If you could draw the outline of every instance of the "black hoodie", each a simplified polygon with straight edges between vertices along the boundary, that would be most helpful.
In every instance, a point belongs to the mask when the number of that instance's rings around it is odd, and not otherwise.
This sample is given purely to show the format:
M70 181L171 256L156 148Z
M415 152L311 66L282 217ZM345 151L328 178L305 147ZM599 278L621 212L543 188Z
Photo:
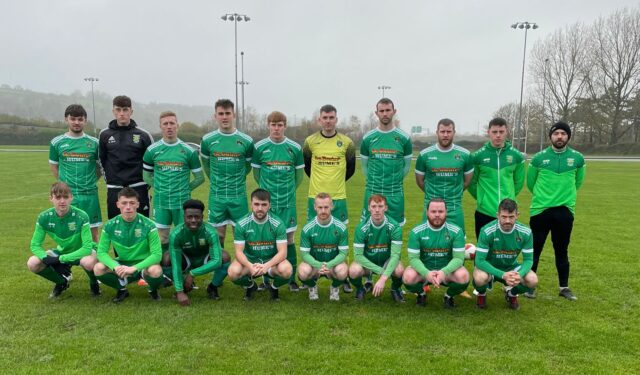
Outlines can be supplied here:
M130 120L130 124L126 126L118 126L117 122L114 118L109 124L108 128L101 131L99 137L99 156L108 188L109 187L118 188L124 186L137 185L144 185L142 174L142 162L143 156L147 148L153 143L153 139L150 133L145 130L138 127L134 120Z

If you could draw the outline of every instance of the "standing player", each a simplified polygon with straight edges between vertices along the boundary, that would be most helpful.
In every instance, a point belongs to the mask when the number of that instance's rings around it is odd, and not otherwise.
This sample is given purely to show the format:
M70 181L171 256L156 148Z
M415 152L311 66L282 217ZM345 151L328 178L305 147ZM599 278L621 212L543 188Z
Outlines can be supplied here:
M404 297L400 289L402 285L402 276L404 269L400 261L402 242L402 230L398 223L385 215L388 208L385 197L375 194L369 197L369 206L370 218L359 223L355 230L354 243L354 249L355 259L349 267L349 276L356 287L356 300L363 300L365 295L365 289L362 284L362 275L374 273L381 276L372 289L372 294L377 297L383 292L386 281L390 276L392 280L391 289L391 295L395 302L405 302Z
M169 239L169 232L172 224L177 225L183 223L183 216L182 203L189 199L193 190L205 181L197 151L178 139L178 122L176 114L170 111L160 113L160 127L162 134L162 139L150 146L143 155L143 176L146 183L154 188L153 205L153 216L161 242L163 254L163 259L162 263L164 267L170 266ZM190 173L193 173L194 177L190 182Z
M89 217L93 242L98 242L98 229L102 224L102 218L98 196L98 192L96 184L97 178L101 176L101 168L97 167L99 160L98 150L99 150L98 140L84 133L87 120L87 113L81 105L73 104L67 107L65 111L65 121L68 126L68 131L64 134L54 138L50 143L49 156L50 169L55 178L66 183L70 187L74 197L73 205L86 212Z
M426 306L426 295L423 289L423 284L432 285L438 288L442 285L449 287L443 297L444 307L450 309L455 307L454 297L465 291L469 283L469 273L463 265L464 261L464 233L461 228L454 224L448 222L446 204L444 199L435 197L427 205L427 220L412 229L409 236L408 250L410 265L403 274L403 281L408 290L417 294L416 304L420 306Z
M136 122L131 117L133 112L131 100L128 96L116 96L113 100L113 114L116 118L109 123L108 128L101 130L99 137L99 154L101 164L104 170L107 187L107 202L108 218L111 219L120 214L117 203L119 191L126 186L133 188L139 195L139 203L138 212L149 218L149 200L147 183L143 179L142 158L147 148L154 142L149 132L137 126Z
M495 280L505 285L505 299L511 309L519 309L518 295L536 287L538 280L536 273L531 268L533 261L533 242L531 230L517 220L519 214L517 203L513 200L507 198L500 202L497 213L498 219L491 222L482 228L476 249L475 266L473 273L473 284L478 293L477 298L477 307L482 309L486 308L486 294L487 286ZM522 264L518 263L518 257L521 252L523 260Z
M305 166L305 172L309 178L309 184L307 214L308 222L316 216L314 205L316 195L322 192L328 193L333 199L333 209L331 215L348 225L348 213L346 187L346 183L354 173L356 163L355 146L350 138L336 130L337 119L337 109L332 105L328 104L321 107L318 122L321 126L321 130L307 137L304 142L303 151ZM353 290L346 278L342 288L347 294Z
M271 204L270 213L281 219L285 224L287 236L287 260L292 266L292 273L289 283L289 290L298 292L299 288L295 281L297 258L294 237L297 226L296 190L302 181L303 175L304 163L300 145L285 136L286 124L286 117L282 112L274 111L268 115L267 119L269 130L269 137L256 144L252 159L253 174L258 186L270 192L271 196Z
M446 204L446 216L447 222L455 224L465 232L464 216L462 204L463 193L471 181L474 169L468 150L453 143L455 132L455 124L451 119L445 118L439 121L436 129L437 143L421 151L416 163L415 176L418 187L425 192L425 215L427 205L434 197L443 197Z
M498 205L502 200L507 198L515 200L524 186L525 174L525 157L507 141L507 124L504 119L497 117L489 121L488 130L489 142L473 153L471 157L474 167L473 177L468 188L470 194L477 200L477 207L475 213L475 228L476 238L479 238L481 227L494 220Z
M235 120L234 103L227 99L220 99L215 104L215 110L214 119L219 126L218 130L209 133L204 136L201 143L201 149L202 163L205 173L210 180L209 207L208 222L217 228L221 244L224 247L227 224L235 225L240 219L248 213L246 194L246 176L251 169L250 164L254 148L252 138L236 129Z
M52 281L55 285L49 297L54 298L59 296L69 285L68 279L72 265L80 265L88 275L90 290L93 296L100 296L100 290L99 285L93 273L93 268L97 260L95 255L92 251L93 245L90 229L89 218L85 212L75 207L70 205L74 197L68 185L62 182L57 182L52 185L50 192L50 197L53 207L40 213L36 222L35 228L30 245L31 250L34 255L29 258L27 266L30 271L48 280ZM42 245L47 235L57 244L57 248L50 250L45 250Z
M551 146L536 154L530 162L527 177L527 187L532 193L530 224L533 234L534 259L532 269L536 273L541 254L549 232L551 232L559 281L559 295L572 301L578 300L568 286L569 272L570 268L568 256L568 248L573 225L577 191L581 186L584 180L586 167L583 155L567 145L571 136L571 130L568 124L559 121L551 127L549 131ZM526 297L535 298L535 291L524 293Z
M365 134L362 141L360 149L362 169L366 179L365 194L361 220L365 220L369 217L368 206L368 198L373 194L382 194L387 200L389 209L388 215L402 226L405 222L404 207L404 196L403 181L410 168L412 153L412 145L409 135L396 126L392 120L396 112L393 102L387 98L381 98L376 105L376 114L379 120L379 126Z
M176 292L176 299L182 306L190 304L187 293L193 289L194 277L207 274L226 265L224 275L229 265L230 259L229 255L221 249L216 229L208 223L203 223L204 211L204 204L198 200L186 200L182 206L184 213L184 222L175 227L170 236L170 250L173 275L172 279ZM222 279L218 279L222 273L218 272L207 286L207 293L210 299L219 300L218 287L222 285Z
M160 263L162 254L159 237L154 222L136 211L140 204L137 191L130 187L125 187L118 194L117 206L122 213L107 222L102 232L98 249L98 262L94 268L95 275L102 283L118 291L112 302L117 303L121 302L129 296L126 286L128 283L142 278L148 283L151 300L161 300L158 291L163 279ZM117 257L112 257L108 252L112 246Z
M228 269L229 278L235 283L245 288L245 300L251 300L257 288L254 278L266 275L274 279L268 288L271 295L271 300L279 300L278 287L287 284L292 272L291 264L286 260L286 231L284 223L278 218L270 214L270 193L263 189L255 189L251 195L251 213L240 220L236 225L234 233L235 259Z
M348 267L345 261L348 254L348 236L345 224L331 215L333 205L331 196L325 193L319 193L315 199L314 207L316 212L316 217L304 226L301 236L300 247L303 261L299 267L299 277L302 282L309 287L309 300L318 300L317 278L324 276L332 280L329 300L334 301L339 301L339 287L348 276Z

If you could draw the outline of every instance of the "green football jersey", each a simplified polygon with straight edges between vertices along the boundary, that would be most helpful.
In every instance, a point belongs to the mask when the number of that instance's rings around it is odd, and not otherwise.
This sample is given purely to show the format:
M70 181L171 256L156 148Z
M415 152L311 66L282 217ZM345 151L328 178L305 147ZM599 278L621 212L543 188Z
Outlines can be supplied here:
M201 145L201 156L209 162L210 194L211 197L231 198L245 196L246 194L246 174L248 173L247 164L251 162L254 148L253 141L251 137L237 130L229 135L216 130L205 135L202 140Z
M360 152L362 159L366 159L367 163L367 169L366 184L365 188L368 193L381 194L387 197L397 195L403 195L403 187L405 159L412 159L412 144L409 135L397 127L389 131L382 131L376 128L365 134L361 143Z
M376 226L370 217L366 221L362 221L356 226L354 237L354 251L356 254L362 251L364 256L369 260L379 266L384 265L391 255L391 248L392 244L398 245L402 246L402 227L394 220L386 216L383 222L380 226Z
M318 264L327 263L327 267L336 266L330 262L338 257L339 253L348 254L348 236L347 229L344 223L332 216L330 222L325 225L321 225L318 221L317 217L305 225L301 233L300 246L300 252L307 253L318 263L310 265L316 267Z
M159 236L154 222L148 218L138 213L132 222L127 222L119 215L113 218L107 222L101 234L97 252L98 260L112 270L121 264L117 261L122 261L132 265L138 270L144 269L152 265L161 263L162 251ZM115 259L110 256L109 252L111 244L117 256Z
M481 229L480 234L476 248L476 254L475 261L476 267L494 276L501 278L505 271L517 271L522 278L528 273L531 268L533 261L533 239L531 229L518 221L510 232L503 232L496 219L486 225ZM523 256L523 264L518 264L518 258L521 252Z
M42 259L47 256L46 251L42 246L47 234L57 245L55 252L60 255L60 261L64 263L73 262L91 254L93 243L90 228L89 218L85 212L71 205L68 213L62 217L58 216L54 208L47 209L40 214L37 219L34 232L31 240L30 247L33 254L40 259Z
M468 174L473 173L474 167L470 157L470 152L465 148L455 145L447 150L442 151L437 143L421 151L416 162L415 173L424 176L425 206L433 197L439 197L444 199L448 210L455 210L460 209L464 190L464 176Z
M286 227L282 221L275 216L268 214L262 223L256 221L252 213L250 213L239 221L235 226L234 235L234 243L244 245L244 253L250 262L255 263L263 263L267 262L277 254L277 244L287 243L286 231Z
M584 181L586 166L583 155L579 152L568 147L559 152L555 151L551 146L534 155L530 163L527 174L527 187L532 193L530 212L531 216L537 215L548 208L554 207L565 206L573 213L575 209L577 191Z
M97 193L96 181L97 183L96 167L99 156L99 147L97 138L85 135L76 138L63 134L52 139L49 150L49 163L58 165L59 171L59 180L66 183L71 188L73 195L85 195Z
M410 257L419 255L419 259L427 271L442 270L445 274L449 274L462 265L462 262L457 262L451 263L454 258L460 259L464 259L464 248L465 244L464 233L461 228L453 224L447 222L439 228L432 228L427 220L426 221L414 227L409 234L408 247L408 252Z
M286 137L282 142L278 143L273 142L269 137L256 143L251 163L252 167L260 169L259 186L271 193L271 207L276 210L289 207L295 207L296 203L296 169L304 169L304 161L300 145Z
M143 156L143 167L145 171L153 173L153 190L154 188L153 200L154 208L159 209L181 209L182 203L191 198L190 177L190 173L196 173L202 170L197 151L178 139L175 143L169 144L161 140L148 147Z
M176 291L183 291L183 285L182 268L183 255L194 263L204 263L200 266L189 271L192 276L200 276L212 272L221 266L222 258L222 250L216 228L204 221L198 230L192 231L182 223L175 227L171 232L169 243L170 247L171 260L174 286ZM207 257L210 259L205 263L203 262Z

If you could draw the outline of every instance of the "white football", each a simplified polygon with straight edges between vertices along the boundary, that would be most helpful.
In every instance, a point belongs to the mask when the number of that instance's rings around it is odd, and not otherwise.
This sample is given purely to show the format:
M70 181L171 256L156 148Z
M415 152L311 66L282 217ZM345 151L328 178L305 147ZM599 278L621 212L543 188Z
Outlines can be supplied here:
M475 258L476 247L475 245L471 243L467 243L466 245L465 243L465 259L469 259L472 260Z

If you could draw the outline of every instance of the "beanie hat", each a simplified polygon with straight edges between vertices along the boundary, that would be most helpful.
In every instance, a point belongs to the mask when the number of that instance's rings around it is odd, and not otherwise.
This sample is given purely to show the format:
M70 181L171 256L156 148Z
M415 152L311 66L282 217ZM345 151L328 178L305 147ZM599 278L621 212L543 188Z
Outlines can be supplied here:
M569 125L567 123L560 121L561 122L556 122L549 130L549 137L557 130L564 130L567 134L569 140L571 137L571 129Z

